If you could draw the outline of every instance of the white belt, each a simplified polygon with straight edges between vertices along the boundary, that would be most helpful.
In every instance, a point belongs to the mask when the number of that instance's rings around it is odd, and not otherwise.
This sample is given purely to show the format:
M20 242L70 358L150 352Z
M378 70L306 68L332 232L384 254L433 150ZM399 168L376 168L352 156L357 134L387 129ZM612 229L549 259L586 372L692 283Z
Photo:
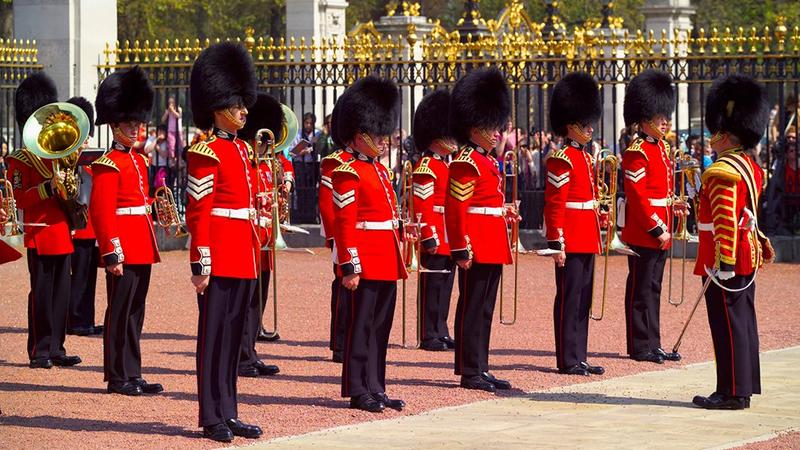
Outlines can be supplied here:
M671 201L671 199L667 198L657 198L659 199L650 198L649 201L650 205L656 207L666 207L670 205Z
M504 212L504 208L500 207L467 207L467 213L473 214L493 216L502 217Z
M443 206L434 205L433 208L433 212L444 214L445 210L445 207Z
M260 217L259 220L259 226L262 228L267 228L271 227L271 223L272 223L271 219L267 217Z
M387 220L379 222L373 221L362 221L356 223L356 229L363 230L393 230L397 228L397 220Z
M566 202L565 205L566 209L581 210L592 210L596 208L596 200L589 200L582 202Z
M255 219L256 212L255 209L249 208L232 209L226 208L212 208L211 213L212 216L224 217L233 219L246 220L251 220Z
M150 205L144 205L140 206L132 207L116 208L116 215L146 215L150 214L151 210Z
M698 231L704 231L713 232L713 224L711 223L698 223L697 225Z

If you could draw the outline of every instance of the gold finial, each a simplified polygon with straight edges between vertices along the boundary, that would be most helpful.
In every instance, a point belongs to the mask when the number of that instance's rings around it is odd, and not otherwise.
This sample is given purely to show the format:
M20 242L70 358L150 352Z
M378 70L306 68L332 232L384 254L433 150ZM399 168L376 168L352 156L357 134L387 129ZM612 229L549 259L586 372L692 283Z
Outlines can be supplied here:
M244 44L248 52L252 53L255 45L255 41L254 36L255 31L253 27L249 26L245 28L245 35Z
M787 33L786 20L785 16L780 15L776 17L775 35L777 42L777 51L781 53L785 52L785 38Z

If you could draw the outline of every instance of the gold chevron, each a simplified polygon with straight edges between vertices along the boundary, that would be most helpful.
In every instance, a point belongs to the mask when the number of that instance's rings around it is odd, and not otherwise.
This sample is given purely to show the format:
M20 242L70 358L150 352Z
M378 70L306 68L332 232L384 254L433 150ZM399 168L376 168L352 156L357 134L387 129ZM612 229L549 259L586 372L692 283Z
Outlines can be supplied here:
M451 179L449 186L450 187L449 191L451 196L456 199L460 201L465 201L472 197L474 193L475 185L475 181L471 181L466 183L461 183L454 179Z
M208 157L213 159L219 162L219 159L215 153L207 144L213 141L211 140L204 142L200 142L192 146L188 151L188 153L192 153Z
M348 161L343 163L337 167L333 170L333 173L346 173L354 175L356 178L360 178L358 173L352 166L352 161Z

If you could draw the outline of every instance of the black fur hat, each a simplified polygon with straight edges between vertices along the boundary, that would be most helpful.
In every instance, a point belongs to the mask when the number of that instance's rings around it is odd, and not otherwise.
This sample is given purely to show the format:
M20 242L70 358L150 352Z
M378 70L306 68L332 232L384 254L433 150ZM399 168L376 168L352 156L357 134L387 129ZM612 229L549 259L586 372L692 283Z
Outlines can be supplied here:
M79 96L75 96L66 101L70 103L79 107L85 112L89 120L90 127L89 131L89 135L93 137L94 135L94 109L92 105L86 98Z
M129 121L147 122L150 118L152 110L154 97L154 90L145 72L138 65L128 69L118 70L107 77L99 86L95 103L97 115L96 125L112 124Z
M22 81L16 89L14 98L15 118L21 132L27 119L39 108L48 104L53 103L58 101L57 89L54 82L48 75L43 72L37 72L30 75Z
M744 149L752 149L761 139L765 130L768 125L769 111L766 89L759 83L747 76L739 74L733 74L715 80L707 94L705 119L707 127L712 133L727 132L737 137Z
M446 90L442 89L438 89L426 95L422 100L418 106L415 113L413 125L413 137L416 148L421 151L426 151L434 140L442 138L448 138L452 137L449 128L448 123L450 103L450 93Z
M213 127L213 112L221 110L241 104L248 108L256 102L257 96L257 78L252 60L248 52L242 45L230 42L225 42L212 45L201 52L193 65L190 78L190 94L193 118L195 125L203 130Z
M555 86L552 93L549 113L551 127L558 136L567 136L567 126L571 124L595 124L602 114L602 104L597 82L586 72L573 72L564 76Z
M258 92L255 104L248 108L247 120L244 127L237 132L237 136L241 139L249 142L255 138L256 133L259 129L266 128L272 131L276 142L281 141L285 120L280 102L271 95L264 92Z
M337 100L332 116L332 124L334 141L340 145L350 142L356 134L364 132L380 136L389 136L397 128L400 112L400 93L397 86L393 81L379 78L375 76L368 76L358 80L347 89Z
M646 69L631 80L626 89L624 103L623 114L626 126L630 126L652 118L659 115L663 115L670 118L675 109L675 95L670 75L665 72L654 69Z
M331 123L329 132L330 136L334 143L337 148L343 148L347 145L341 141L338 136L338 131L337 126L338 122L337 119L340 108L339 106L340 104L337 100L331 113Z
M510 91L503 74L495 68L480 68L471 71L459 79L452 90L449 123L450 131L459 143L466 144L469 140L469 133L471 128L503 129L511 115L511 104Z

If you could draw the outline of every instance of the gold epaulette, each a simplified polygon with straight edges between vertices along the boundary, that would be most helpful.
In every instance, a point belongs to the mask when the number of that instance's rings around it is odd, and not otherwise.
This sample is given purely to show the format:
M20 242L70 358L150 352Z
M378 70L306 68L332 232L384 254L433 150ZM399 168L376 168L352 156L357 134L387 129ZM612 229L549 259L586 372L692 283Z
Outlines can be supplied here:
M28 152L23 149L21 149L14 152L7 157L10 159L14 159L30 167L33 166L29 156Z
M668 155L672 155L671 151L671 147L668 140L666 139L662 139L662 140L664 147L665 150Z
M429 163L431 158L428 156L423 157L418 166L413 172L413 175L426 175L430 176L435 179L438 178L431 168L430 170Z
M146 166L149 167L150 167L151 163L151 158L145 155L141 155Z
M341 172L342 173L348 173L353 175L357 178L360 178L359 175L355 169L351 166L352 161L348 161L341 164L333 170L333 173Z
M546 157L547 162L551 159L561 160L567 163L570 167L571 168L573 167L571 161L567 155L564 149L563 148L555 151L550 154Z
M246 141L242 140L242 141L245 145L247 150L248 159L249 161L253 161L255 157L254 151L251 145Z
M726 163L718 160L710 165L702 174L701 179L701 183L706 184L710 178L718 178L735 183L741 180L741 175L732 167Z
M475 150L466 146L452 162L453 163L466 163L472 166L480 176L480 171L477 164L472 157L472 154Z
M631 143L625 151L624 153L631 152L636 152L640 153L648 161L647 155L642 146L643 138L638 138L631 142Z
M103 156L92 163L92 166L104 166L109 167L113 169L118 172L120 171L115 162L108 157L107 155L103 155Z
M340 149L324 157L323 160L334 160L340 163L340 164L345 162L341 157L342 152L344 151Z
M215 153L207 144L210 140L205 142L200 142L192 146L186 153L192 154L192 153L205 156L213 159L219 162L219 158L217 157Z

